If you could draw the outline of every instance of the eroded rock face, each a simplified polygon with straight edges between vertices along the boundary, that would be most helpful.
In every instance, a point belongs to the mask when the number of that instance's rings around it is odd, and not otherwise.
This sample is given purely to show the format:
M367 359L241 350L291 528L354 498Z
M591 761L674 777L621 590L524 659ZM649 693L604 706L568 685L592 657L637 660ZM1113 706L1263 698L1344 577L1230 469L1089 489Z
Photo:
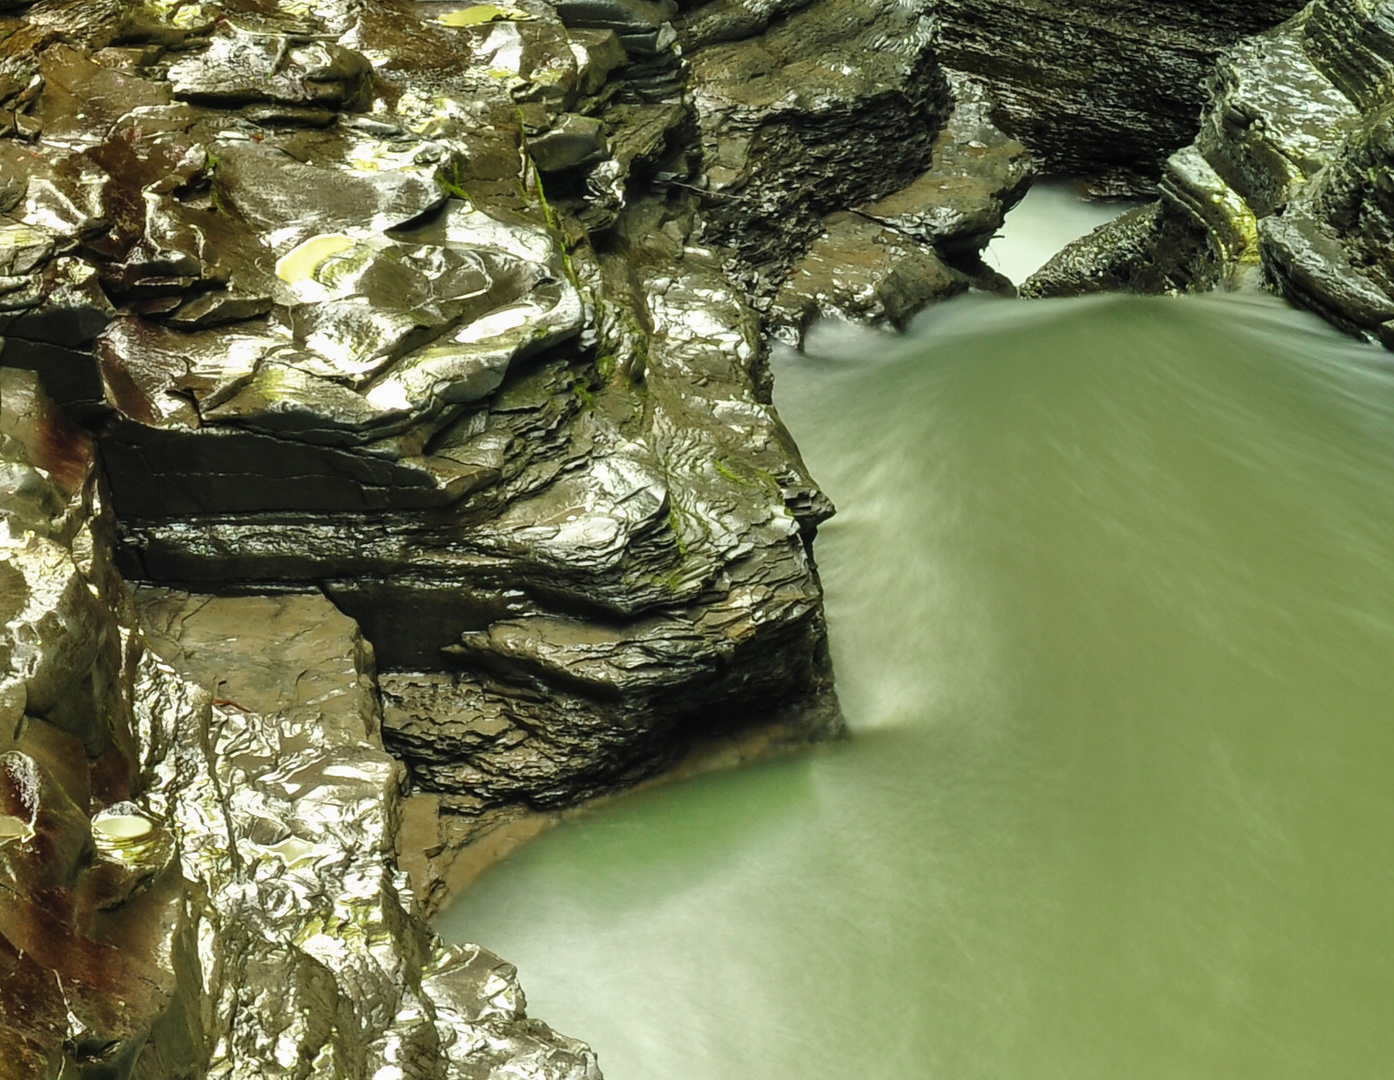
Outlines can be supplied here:
M110 519L101 512L92 443L46 399L31 372L0 368L0 881L0 1029L6 1041L0 1076L28 1079L73 1075L165 1079L172 1076L474 1077L491 1069L538 1077L597 1080L599 1073L589 1048L528 1019L514 969L476 946L444 947L430 935L392 858L405 771L383 748L372 652L355 625L320 595L220 598L146 588L132 596L110 569Z
M169 832L128 802L138 791L133 765L136 748L128 686L129 644L117 612L119 583L111 573L95 496L93 443L44 396L31 372L0 368L0 972L0 1027L7 1053L0 1055L0 1076L48 1077L81 1067L131 1073L147 1039L191 1004L191 987L182 984L168 960L189 924ZM194 1046L171 1029L167 1049L171 1065L192 1064ZM138 822L145 841L139 848L125 844L118 822Z
M87 1054L117 1075L473 1075L596 1076L593 1056L526 1018L510 969L483 953L434 955L392 862L397 799L407 784L437 792L454 813L565 804L632 781L670 762L687 739L778 717L810 739L838 730L810 540L830 507L809 478L764 393L758 320L719 270L724 254L685 244L701 228L690 199L649 194L655 175L694 177L696 141L668 8L639 2L423 11L390 4L344 6L293 17L270 5L140 11L57 3L22 15L4 43L12 137L0 142L0 321L7 388L6 504L27 528L5 564L6 615L23 627L5 645L5 838L16 899L5 907L11 967L33 1008L13 1016L36 1075ZM89 960L135 973L146 990L57 1011L61 956L82 957L95 930L82 899L102 850L95 813L130 850L97 875L103 901L159 929ZM84 541L95 445L37 393L37 381L97 431L120 562L128 576L174 587L128 600L110 565L110 535ZM64 889L62 954L37 948L25 921L54 889ZM389 681L386 731L411 773L384 754L371 640ZM450 720L462 714L481 732L506 715L508 741L464 746ZM53 449L72 443L69 478Z
M954 110L933 144L930 167L907 186L852 212L841 211L824 218L823 231L786 277L770 309L767 325L773 334L790 345L801 346L805 331L816 318L836 318L849 322L903 329L912 315L934 302L975 287L1013 294L1012 284L983 265L979 254L1003 224L1007 212L1025 195L1035 167L1026 148L997 129L990 119L991 103L980 85L961 77L953 78Z
M418 920L416 900L393 861L403 793L447 815L435 834L468 837L511 815L562 808L661 771L693 742L762 725L797 743L840 731L811 541L831 511L770 404L765 335L781 317L796 336L815 313L896 326L932 300L989 280L976 258L1029 178L1026 150L993 127L985 98L938 67L926 10L883 0L676 5L668 0L521 0L517 6L336 0L310 7L252 0L148 6L45 0L0 14L0 371L5 380L5 512L13 522L0 579L8 637L0 639L1 853L10 858L0 961L25 1075L51 1075L80 1058L105 1076L597 1077L591 1052L526 1018L512 968L480 949L440 950ZM54 994L69 958L141 983L59 1011ZM50 896L62 950L31 948L38 907ZM802 287L816 260L864 271L855 282Z
M1070 244L1021 285L1019 294L1029 297L1061 297L1111 291L1157 294L1251 285L1257 272L1256 219L1246 203L1221 177L1198 149L1189 146L1168 158L1158 202L1134 209Z
M870 0L814 0L756 37L703 45L691 55L695 105L701 130L703 199L709 235L737 252L731 269L760 292L770 291L804 245L820 235L823 215L857 206L900 189L931 164L934 142L950 110L950 90L932 48L932 23L927 11L915 5L885 4Z
M514 969L476 946L441 947L415 915L404 875L391 864L392 840L405 778L401 765L382 749L372 653L354 623L319 596L218 598L145 587L133 599L150 649L136 671L136 712L148 785L146 799L179 832L182 872L200 899L197 957L210 1076L251 1076L268 1068L327 1076L405 1075L467 1077L493 1065L537 1076L592 1080L600 1075L589 1049L528 1019Z
M1025 143L1040 160L1044 173L1087 178L1100 195L1132 195L1154 191L1166 156L1195 137L1197 116L1206 99L1204 83L1218 54L1242 38L1277 25L1302 7L1296 0L1259 0L1251 3L1114 0L1084 4L1046 0L939 0L935 7L940 24L940 51L945 65L983 80L999 102L995 118L1005 132Z
M1184 291L1248 281L1259 275L1286 297L1354 333L1394 342L1394 278L1390 269L1391 203L1384 188L1391 163L1390 88L1394 69L1394 39L1384 7L1351 0L1318 0L1281 27L1237 45L1219 63L1210 83L1211 96L1196 143L1171 157L1160 202L1071 246L1029 281L1022 291L1038 295L1067 295L1117 286L1144 292Z
M903 330L912 315L930 304L968 290L971 280L942 261L933 247L858 213L839 212L824 219L824 231L794 268L771 309L771 323L783 341L801 346L806 329L820 317L833 317L849 323L865 323Z
M187 12L135 26L59 5L27 28L25 57L42 78L31 105L38 141L6 143L12 277L6 338L65 350L21 357L74 407L98 404L69 386L97 376L101 450L121 528L121 564L132 577L196 588L321 590L362 622L385 670L423 673L423 687L457 686L462 709L486 683L528 727L551 732L551 694L575 694L578 730L609 725L590 762L506 790L543 805L583 796L661 765L693 724L707 732L805 705L823 733L830 682L809 540L828 508L761 393L759 324L719 272L722 254L684 246L699 226L690 198L649 193L656 177L694 177L696 137L667 7L637 2L427 11L390 4L354 5L303 17L252 6L202 23ZM48 96L58 72L72 85L111 69L120 73L100 126L85 123L76 96ZM605 679L590 675L600 626L619 650ZM444 770L425 750L415 782L438 786ZM839 106L844 114L870 91L861 85ZM634 658L651 652L657 681ZM429 747L419 731L401 747Z

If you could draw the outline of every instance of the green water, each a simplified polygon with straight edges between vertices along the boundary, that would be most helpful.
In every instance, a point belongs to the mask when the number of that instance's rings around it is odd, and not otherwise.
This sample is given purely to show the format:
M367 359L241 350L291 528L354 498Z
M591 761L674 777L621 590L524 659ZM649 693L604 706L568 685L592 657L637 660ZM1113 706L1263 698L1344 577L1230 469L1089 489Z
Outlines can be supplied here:
M839 687L854 737L808 756L700 778L631 797L548 835L489 873L444 918L443 934L484 943L519 965L533 1013L594 1044L609 1080L1171 1080L1390 1077L1394 1072L1394 385L1385 357L1265 298L1107 299L1059 302L958 301L935 310L906 339L824 334L810 356L777 363L777 404L840 512L818 538Z

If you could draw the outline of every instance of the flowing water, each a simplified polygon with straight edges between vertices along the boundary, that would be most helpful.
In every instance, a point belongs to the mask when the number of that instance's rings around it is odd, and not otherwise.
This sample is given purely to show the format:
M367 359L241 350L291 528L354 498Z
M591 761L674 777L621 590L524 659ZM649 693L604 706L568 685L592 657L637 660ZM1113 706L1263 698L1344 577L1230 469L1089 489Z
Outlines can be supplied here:
M807 755L677 783L620 800L535 842L482 878L441 920L445 936L479 941L519 964L533 1013L595 1045L609 1080L1175 1080L1387 1077L1394 1068L1394 401L1394 381L1384 355L1264 297L1108 298L1043 302L966 299L935 308L904 338L828 332L777 365L777 405L840 512L818 537L838 682L853 737Z
M1112 220L1135 203L1089 200L1080 196L1074 184L1058 182L1035 182L1008 218L1008 226L994 240L984 253L984 261L1014 282L1022 282L1069 242Z

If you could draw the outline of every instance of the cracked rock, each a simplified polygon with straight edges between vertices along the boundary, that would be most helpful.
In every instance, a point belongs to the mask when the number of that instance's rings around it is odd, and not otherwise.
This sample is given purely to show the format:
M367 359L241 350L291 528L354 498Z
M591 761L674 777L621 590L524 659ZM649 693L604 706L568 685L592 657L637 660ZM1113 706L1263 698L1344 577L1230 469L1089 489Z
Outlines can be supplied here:
M949 88L934 56L931 22L917 11L860 0L818 0L754 39L705 46L690 57L702 143L703 204L712 237L736 249L741 272L762 291L772 291L804 244L820 234L824 215L882 197L904 186L931 164L933 141L949 111Z
M1159 201L1070 246L1037 274L1023 291L1044 296L1122 287L1146 293L1247 285L1258 275L1292 302L1314 311L1348 332L1394 345L1394 276L1389 263L1389 237L1394 234L1394 208L1382 180L1394 156L1388 107L1378 90L1394 67L1394 41L1384 9L1354 0L1317 0L1283 25L1236 45L1217 65L1198 139L1169 158Z
M993 119L1004 132L1024 143L1038 159L1045 174L1085 178L1102 197L1153 195L1167 156L1196 137L1196 118L1207 100L1205 81L1219 54L1248 36L1274 27L1303 7L1301 0L1259 0L1249 3L1135 3L1130 0L1104 0L1086 5L1059 0L941 0L936 6L939 48L945 65L982 81L997 104Z

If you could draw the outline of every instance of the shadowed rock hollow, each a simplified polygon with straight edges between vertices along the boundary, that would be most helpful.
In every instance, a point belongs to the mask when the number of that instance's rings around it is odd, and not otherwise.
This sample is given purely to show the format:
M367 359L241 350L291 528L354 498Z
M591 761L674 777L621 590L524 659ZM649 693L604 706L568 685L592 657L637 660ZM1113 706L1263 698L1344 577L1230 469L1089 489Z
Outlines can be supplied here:
M1166 155L1193 138L1198 113L1206 100L1204 84L1219 53L1246 36L1271 28L1303 6L1296 0L1260 0L1252 3L1115 0L1082 4L1044 0L942 0L936 6L944 65L984 80L996 99L994 118L1003 129L1029 146L1049 174L1083 177L1100 195L1133 195L1153 191Z

